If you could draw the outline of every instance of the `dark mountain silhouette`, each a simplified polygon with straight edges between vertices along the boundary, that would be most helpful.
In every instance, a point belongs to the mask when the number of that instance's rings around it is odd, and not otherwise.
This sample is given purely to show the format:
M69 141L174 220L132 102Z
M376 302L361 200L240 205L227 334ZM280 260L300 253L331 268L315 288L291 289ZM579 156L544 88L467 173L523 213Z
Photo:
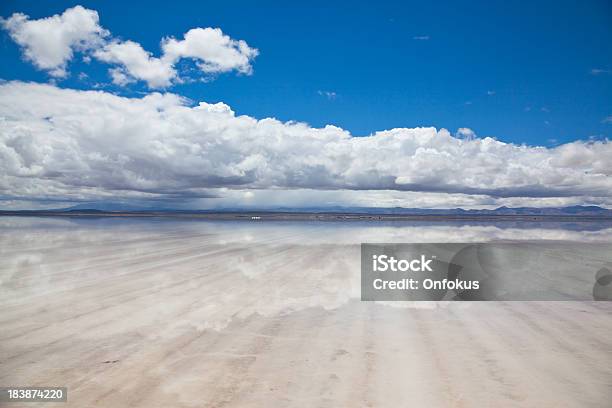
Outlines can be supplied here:
M66 214L84 214L98 215L119 213L127 215L131 213L146 214L214 214L231 213L236 214L245 213L285 213L308 214L356 214L360 215L417 216L532 216L612 217L612 210L596 206L549 207L545 208L523 207L511 208L503 206L495 209L463 209L459 208L447 209L429 209L396 207L390 208L368 207L280 207L258 208L231 208L200 210L183 210L167 208L144 207L115 203L93 203L89 204L79 204L68 208L48 210L22 210L0 211L0 215L41 214L57 215Z

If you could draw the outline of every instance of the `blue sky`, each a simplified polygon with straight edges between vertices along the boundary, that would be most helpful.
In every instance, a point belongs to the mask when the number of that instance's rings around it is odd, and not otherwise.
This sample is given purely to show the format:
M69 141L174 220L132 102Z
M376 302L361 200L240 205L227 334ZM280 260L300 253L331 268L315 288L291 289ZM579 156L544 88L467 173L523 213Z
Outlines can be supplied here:
M358 136L396 127L436 126L454 130L468 126L480 136L493 136L504 141L548 146L579 139L612 137L612 124L604 121L612 112L612 3L607 1L467 2L345 2L329 6L327 2L279 6L272 2L186 2L179 6L173 2L155 1L143 3L99 1L63 2L26 2L4 1L0 7L0 15L7 17L14 12L22 12L34 19L52 15L78 4L98 11L102 25L118 37L136 41L157 57L160 53L160 39L165 36L179 36L191 27L219 27L233 38L243 39L261 51L253 63L254 75L220 75L213 81L176 85L167 89L197 101L226 102L239 114L303 121L317 127L332 123ZM47 81L48 75L21 61L19 48L4 31L0 45L0 78ZM69 64L70 72L85 72L90 77L84 81L74 74L58 83L62 86L87 89L94 82L109 82L106 68L96 64L84 64L76 59ZM126 95L148 90L141 82L126 88L109 85L106 90Z
M205 3L201 2L20 2L8 1L0 7L0 208L53 208L75 204L108 203L183 209L358 206L369 207L485 208L527 206L598 205L612 209L612 11L609 1L467 2L347 2L280 5L272 2Z

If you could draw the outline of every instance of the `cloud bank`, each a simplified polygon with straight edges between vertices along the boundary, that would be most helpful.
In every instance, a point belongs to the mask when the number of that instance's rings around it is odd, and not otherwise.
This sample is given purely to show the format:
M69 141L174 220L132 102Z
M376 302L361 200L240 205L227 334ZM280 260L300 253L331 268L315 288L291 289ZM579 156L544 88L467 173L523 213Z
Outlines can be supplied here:
M247 201L254 196L242 192L307 191L367 192L408 193L416 197L429 194L481 197L476 203L504 198L518 200L570 198L574 200L612 202L612 144L606 141L570 143L553 148L514 145L489 138L477 138L470 129L460 129L456 138L445 129L425 128L403 128L381 131L369 137L355 137L339 127L314 128L302 123L238 116L225 104L192 103L172 93L154 93L138 98L127 98L100 91L81 91L34 83L7 82L0 84L0 192L4 199L34 200L49 199L87 199L113 197L191 199L240 194Z
M102 62L115 65L109 72L114 83L118 85L123 85L139 80L146 82L149 88L164 88L182 80L176 68L178 61L187 58L195 61L198 68L204 74L215 74L233 71L248 75L252 73L251 61L260 53L242 40L235 40L226 35L218 28L194 28L186 32L182 41L171 37L161 39L162 56L155 57L138 43L130 40L124 41L112 37L111 33L99 24L98 12L78 6L65 10L62 14L34 20L21 13L15 13L7 19L0 19L0 25L22 49L25 58L33 63L38 69L46 71L53 77L60 78L67 76L67 64L73 57L75 52L82 52L88 57L92 56Z

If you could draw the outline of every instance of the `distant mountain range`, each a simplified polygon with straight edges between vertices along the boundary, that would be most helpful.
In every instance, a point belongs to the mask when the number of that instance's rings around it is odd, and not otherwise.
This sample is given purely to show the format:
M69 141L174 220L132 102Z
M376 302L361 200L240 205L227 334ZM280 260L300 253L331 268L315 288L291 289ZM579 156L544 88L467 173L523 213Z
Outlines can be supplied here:
M424 216L429 215L454 216L567 216L612 217L612 210L594 206L549 207L545 208L521 207L514 208L504 207L493 209L473 209L467 210L459 208L449 209L428 209L395 207L391 208L363 207L307 207L303 208L285 207L263 208L231 208L204 210L183 210L148 207L141 207L112 203L104 203L100 204L81 204L67 208L47 210L26 210L0 211L0 214L32 214L43 213L47 214L62 213L100 214L105 213L153 213L176 214L252 213L281 213L344 214L393 215L399 216L404 215Z
M468 210L459 208L447 209L428 209L396 207L390 208L368 207L327 207L323 208L319 207L297 208L276 208L262 211L283 212L316 213L368 214L379 215L492 215L557 215L577 216L581 215L596 216L603 216L612 217L612 210L607 209L596 206L579 206L542 208L524 207L511 208L503 206L495 209L472 209ZM244 209L229 209L220 211L236 212L245 211ZM246 210L250 213L254 210ZM220 210L215 210L211 212L217 212Z

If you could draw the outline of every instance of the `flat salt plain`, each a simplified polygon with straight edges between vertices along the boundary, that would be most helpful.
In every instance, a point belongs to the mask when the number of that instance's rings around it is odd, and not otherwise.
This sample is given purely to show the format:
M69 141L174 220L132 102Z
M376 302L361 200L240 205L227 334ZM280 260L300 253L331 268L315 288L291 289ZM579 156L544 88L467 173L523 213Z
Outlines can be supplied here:
M88 219L0 217L0 386L68 386L68 402L52 406L81 407L355 407L448 407L494 406L499 407L609 407L612 400L612 302L579 302L377 303L360 301L360 242L482 242L496 240L538 240L612 243L612 224L480 224L399 222L395 223L214 221L152 219ZM558 252L563 262L576 262L576 255ZM6 406L46 406L50 404L10 404Z

